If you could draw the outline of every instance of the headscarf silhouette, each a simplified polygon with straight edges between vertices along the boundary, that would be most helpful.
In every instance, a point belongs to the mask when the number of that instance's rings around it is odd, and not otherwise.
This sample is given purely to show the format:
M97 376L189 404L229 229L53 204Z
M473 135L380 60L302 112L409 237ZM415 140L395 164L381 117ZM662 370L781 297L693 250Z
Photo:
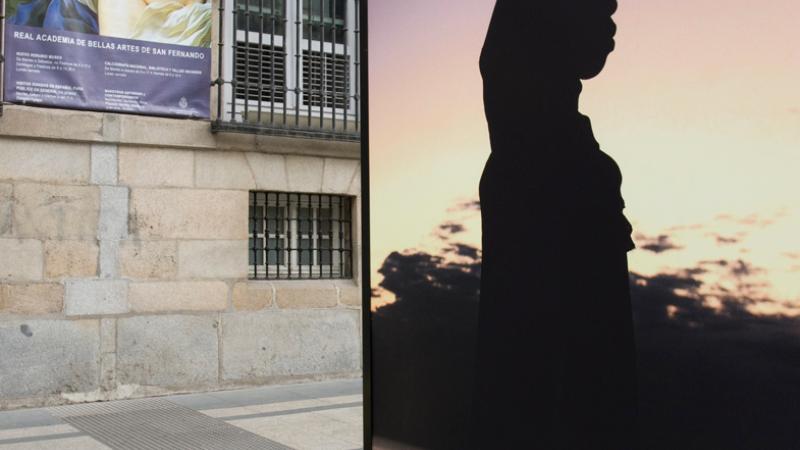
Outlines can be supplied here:
M636 398L635 357L626 252L633 248L630 225L622 213L621 174L615 162L598 148L588 119L577 111L582 80L599 75L614 44L615 25L611 18L617 6L614 0L497 0L480 61L484 85L484 102L492 149L480 183L483 235L483 260L472 444L475 448L578 449L636 449Z

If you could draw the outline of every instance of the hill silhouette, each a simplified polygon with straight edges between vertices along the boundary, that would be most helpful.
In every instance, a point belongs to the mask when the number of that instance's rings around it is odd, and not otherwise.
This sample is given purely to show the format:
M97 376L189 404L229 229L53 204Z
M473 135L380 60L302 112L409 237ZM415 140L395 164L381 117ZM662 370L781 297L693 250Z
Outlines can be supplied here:
M703 293L705 286L701 276L706 269L701 266L647 277L633 272L631 279L639 379L641 448L657 450L692 449L800 449L800 328L799 318L754 315L745 308L755 301L741 292L729 292L716 308ZM388 256L379 270L384 277L380 287L396 295L397 302L377 309L373 321L374 348L375 434L429 449L462 449L468 429L480 271L480 250L466 245L456 261L452 259L453 246L434 254L420 251L396 252ZM746 277L748 263L739 261L719 261L715 263Z

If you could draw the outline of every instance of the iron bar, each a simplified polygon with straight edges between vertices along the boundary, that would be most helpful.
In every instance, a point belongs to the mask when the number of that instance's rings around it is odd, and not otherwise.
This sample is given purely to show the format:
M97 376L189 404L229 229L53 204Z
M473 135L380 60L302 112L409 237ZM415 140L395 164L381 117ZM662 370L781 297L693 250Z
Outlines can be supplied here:
M275 93L275 87L276 83L275 74L275 40L277 33L276 34L275 21L276 9L275 0L271 0L270 17L270 86L270 123L274 123L274 105L276 100ZM261 34L263 37L263 0L260 0L262 9L261 30ZM260 116L261 112L259 107L259 124L261 120Z
M235 2L232 11L232 38L233 52L232 52L234 61L233 66L233 74L231 82L232 88L231 111L231 120L236 122L236 111L237 95L238 91L237 86L237 77L235 72L237 67L237 60L239 57L239 50L240 46L237 38L238 20L237 11L238 13L238 8Z
M333 92L332 96L333 100L332 115L332 129L336 131L336 118L337 114L336 111L338 104L336 76L336 57L337 31L336 22L337 0L333 0L332 11L332 19L331 36L334 61L333 80Z
M313 55L312 51L313 29L313 0L304 0L308 2L308 14L307 18L308 24L308 33L306 37L307 46L306 59L308 70L304 77L305 82L303 87L307 110L307 124L310 129L311 125L311 115L313 91L313 76L312 65Z
M332 205L333 199L332 197L328 197L329 222L328 227L328 262L330 266L331 276L333 276L333 244L334 246L333 238L334 234L333 221L334 217L333 204Z
M263 44L264 28L264 7L263 0L259 0L259 10L258 17L259 25L258 48L258 63L259 67L258 88L258 96L257 123L261 124L262 118L262 103L264 90L263 87L263 54L264 48ZM274 43L274 30L273 28L270 40L271 45L270 50L270 55L273 55L274 48L272 46ZM275 80L274 73L269 83L274 86ZM269 102L274 102L274 89ZM271 66L274 72L274 58L271 62Z
M325 88L327 67L326 62L325 39L326 24L325 21L325 4L326 0L320 0L320 40L319 38L320 46L320 56L321 60L320 65L320 89L319 112L320 118L319 127L324 128L324 119L325 93Z
M282 90L283 94L282 103L283 104L282 111L282 123L285 128L287 121L288 85L288 81L286 75L286 68L289 54L287 48L287 24L288 0L281 0L283 5L282 10L283 14L281 22L282 24L282 49L284 73L284 80L282 84Z
M258 279L258 274L257 270L258 264L257 258L256 243L255 237L257 236L256 220L257 196L256 192L250 192L250 203L249 210L251 211L250 224L250 248L252 256L252 262L251 264L255 279Z
M296 7L295 11L296 15L295 25L296 39L294 44L295 48L296 61L295 80L295 125L299 126L300 122L300 118L299 114L300 110L300 106L302 103L300 86L301 78L300 74L301 66L300 60L301 56L302 17L301 19L302 9L301 0L296 0Z
M359 109L360 103L360 44L360 9L359 0L354 0L355 4L355 27L354 31L355 47L355 75L355 93L354 97L355 119L355 129L359 131L360 123Z
M350 73L350 63L349 52L350 46L347 41L347 32L351 29L347 25L347 19L345 16L344 27L344 61L345 75L343 84L344 86L344 106L342 109L342 116L344 119L344 132L347 133L347 116L350 110L350 78L348 74Z
M344 238L345 230L344 221L343 221L345 217L343 209L344 205L343 199L340 199L339 206L340 211L339 212L340 221L339 226L340 231L339 236L340 243L339 248L340 275L345 273L344 258L344 253L343 255L344 247Z
M245 65L244 88L244 110L242 116L244 121L249 121L249 116L250 81L251 77L250 64L251 54L252 50L250 44L250 28L251 24L250 17L250 0L244 0L244 17L245 23L244 27L245 43Z
M264 274L265 278L269 278L269 259L270 255L269 250L270 233L269 224L269 199L267 193L259 193L264 198L263 205L262 214L259 219L264 237L264 240L262 241L263 257L265 268ZM256 278L258 278L257 271L256 269ZM259 263L257 259L255 263ZM277 237L277 230L276 235Z
M218 13L219 17L218 44L218 57L217 61L218 69L218 76L214 83L217 85L217 109L216 120L221 122L224 100L223 94L224 86L224 75L223 71L224 65L224 49L225 45L224 38L224 20L225 14L224 1L219 1ZM2 25L0 25L0 43L2 39ZM4 14L4 9L0 8L0 14ZM3 24L2 20L0 20L0 24ZM0 60L0 66L3 64Z
M289 213L287 210L287 216L286 227L284 230L287 235L286 245L285 247L283 239L279 240L281 251L282 254L285 250L289 252L285 257L285 261L290 265L291 257L291 253L287 249L290 237L290 227L291 225ZM278 208L281 204L281 194L277 194L277 200L276 205ZM277 278L281 279L280 270L281 265L279 263L277 273Z
M311 278L313 274L312 264L313 260L313 253L311 250L313 247L313 226L314 224L312 219L313 217L312 203L311 196L306 196L308 203L307 213L306 218L308 235L306 248L308 267L308 277ZM302 276L302 270L301 272L301 278Z

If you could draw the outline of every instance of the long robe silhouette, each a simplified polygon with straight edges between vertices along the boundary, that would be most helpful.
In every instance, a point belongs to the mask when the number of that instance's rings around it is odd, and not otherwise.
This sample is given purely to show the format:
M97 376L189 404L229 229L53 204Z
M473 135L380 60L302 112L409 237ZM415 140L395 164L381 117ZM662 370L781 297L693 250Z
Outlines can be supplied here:
M602 449L617 450L637 448L635 354L627 261L627 252L633 248L630 225L622 213L624 203L620 193L621 175L617 164L597 146L588 118L577 112L582 80L599 74L613 48L616 26L611 18L617 6L614 0L497 0L479 65L484 81L484 102L492 149L480 182L483 235L483 253L476 384L471 445L480 449Z

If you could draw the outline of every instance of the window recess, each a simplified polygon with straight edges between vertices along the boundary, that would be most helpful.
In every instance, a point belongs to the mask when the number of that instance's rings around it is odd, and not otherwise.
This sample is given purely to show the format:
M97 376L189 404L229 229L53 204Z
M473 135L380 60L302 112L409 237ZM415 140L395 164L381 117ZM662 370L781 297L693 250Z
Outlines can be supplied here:
M249 222L249 279L344 279L353 277L352 262L352 197L333 195L258 191L250 193Z
M212 123L212 130L261 133L356 141L360 139L359 21L358 12L359 0L223 0L220 7L219 74L214 86L217 92L216 118Z

